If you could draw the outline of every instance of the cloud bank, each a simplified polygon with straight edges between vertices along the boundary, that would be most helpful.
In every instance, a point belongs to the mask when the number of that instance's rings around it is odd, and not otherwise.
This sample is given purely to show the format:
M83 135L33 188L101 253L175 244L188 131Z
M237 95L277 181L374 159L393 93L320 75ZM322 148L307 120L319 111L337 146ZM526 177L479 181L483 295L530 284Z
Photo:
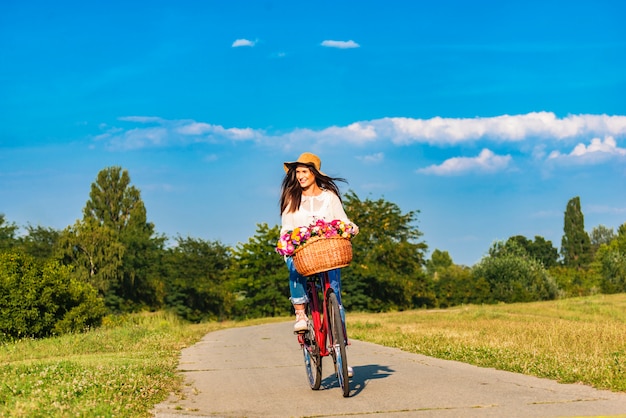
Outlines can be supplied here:
M318 142L339 141L360 145L383 141L399 145L409 145L415 143L422 143L439 146L447 146L484 140L502 143L547 139L563 141L582 138L608 138L603 141L596 139L587 151L601 149L608 150L616 148L615 138L626 136L626 116L590 115L571 115L560 119L550 112L534 112L521 115L505 115L493 117L465 118L447 118L437 117L429 119L399 118L386 118L356 122L346 126L334 126L316 131L308 129L297 129L282 135L282 139L314 141ZM209 132L215 135L223 133L227 140L236 132L246 132L238 136L242 139L250 139L273 138L262 131L249 128L234 128L226 129L222 126L187 120L167 120L156 117L130 116L119 119L128 122L135 122L139 124L158 124L167 129L173 129L179 133L203 135ZM147 128L137 128L141 132L147 132Z
M590 115L572 115L558 119L555 114L550 112L534 112L522 115L505 115L493 117L465 118L447 118L437 117L429 119L399 118L386 118L356 122L346 126L335 126L317 131L302 129L295 130L288 134L291 140L313 141L326 143L339 141L362 145L370 144L379 141L389 141L396 145L406 145L421 143L439 146L458 145L464 143L472 143L482 140L504 143L546 139L564 141L580 138L607 136L619 137L626 135L626 116Z
M148 148L185 146L192 143L217 143L225 141L245 141L268 147L279 147L283 149L347 146L361 150L359 160L364 163L381 163L385 159L380 147L394 146L398 147L421 146L440 148L459 148L459 155L428 167L417 169L418 173L432 175L453 175L476 172L491 173L508 169L513 159L508 150L515 150L523 158L560 164L598 164L612 159L626 160L626 149L618 146L618 139L626 137L626 116L591 115L585 114L559 118L548 112L536 112L527 114L474 118L447 118L437 117L429 119L387 118L356 122L345 126L332 126L321 130L297 129L284 133L274 134L251 128L230 128L193 120L170 120L149 116L127 116L119 119L132 127L107 127L103 133L95 137L95 142L112 151L124 151ZM480 144L482 150L478 156L462 155L465 149L471 149ZM493 147L506 148L502 156L492 151Z
M434 144L453 144L487 138L499 141L519 141L530 138L550 138L559 140L589 135L612 135L617 136L626 134L626 116L588 115L571 115L564 118L557 118L555 114L550 112L535 112L522 115L507 115L485 118L445 118L437 117L430 119L386 118L370 122L380 136L386 136L396 144L419 142Z

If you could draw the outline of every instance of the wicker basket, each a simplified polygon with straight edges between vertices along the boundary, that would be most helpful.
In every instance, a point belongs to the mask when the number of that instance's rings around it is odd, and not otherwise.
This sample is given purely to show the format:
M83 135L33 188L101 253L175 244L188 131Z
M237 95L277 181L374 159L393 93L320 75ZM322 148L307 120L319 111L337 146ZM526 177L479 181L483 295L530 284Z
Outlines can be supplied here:
M293 256L293 260L297 271L304 276L308 276L325 271L348 266L352 259L352 251L351 242L347 239L339 237L325 238L315 237L304 245L296 250Z

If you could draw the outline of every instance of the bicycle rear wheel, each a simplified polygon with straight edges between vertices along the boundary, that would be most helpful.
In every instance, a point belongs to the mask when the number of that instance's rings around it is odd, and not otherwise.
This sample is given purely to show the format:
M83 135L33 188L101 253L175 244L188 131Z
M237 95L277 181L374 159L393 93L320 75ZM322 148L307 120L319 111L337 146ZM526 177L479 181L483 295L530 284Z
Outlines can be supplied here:
M328 297L328 309L329 319L328 324L330 328L332 339L331 343L332 345L331 350L335 364L335 368L340 387L342 388L344 397L348 397L350 392L349 385L348 368L348 364L346 352L346 343L339 305L336 294L332 291Z
M322 373L322 361L319 348L315 336L313 321L309 319L309 325L308 329L304 335L302 347L305 367L309 384L312 390L317 390L321 387Z

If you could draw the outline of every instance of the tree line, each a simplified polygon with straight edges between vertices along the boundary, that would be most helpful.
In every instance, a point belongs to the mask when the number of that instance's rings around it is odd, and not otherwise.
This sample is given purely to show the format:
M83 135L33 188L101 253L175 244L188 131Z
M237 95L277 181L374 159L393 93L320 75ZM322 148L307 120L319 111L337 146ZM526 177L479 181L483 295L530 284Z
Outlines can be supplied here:
M18 235L19 227L0 214L0 340L27 337L44 337L98 326L106 315L148 310L168 309L191 322L286 315L291 314L287 282L288 274L283 260L275 251L280 225L258 224L254 236L232 248L217 241L179 236L173 238L174 245L167 245L168 238L155 232L138 189L132 185L129 173L120 167L109 167L100 171L92 185L81 219L61 231L49 227L26 225L24 235ZM343 302L348 311L381 311L444 307L475 303L523 302L626 291L626 223L616 231L601 225L586 233L579 197L574 197L567 203L560 251L549 241L541 237L514 236L492 244L487 255L474 266L456 265L447 251L435 249L428 260L425 256L428 249L418 225L419 210L404 212L395 204L382 199L361 199L351 190L343 196L346 212L361 229L353 241L353 261L343 272Z

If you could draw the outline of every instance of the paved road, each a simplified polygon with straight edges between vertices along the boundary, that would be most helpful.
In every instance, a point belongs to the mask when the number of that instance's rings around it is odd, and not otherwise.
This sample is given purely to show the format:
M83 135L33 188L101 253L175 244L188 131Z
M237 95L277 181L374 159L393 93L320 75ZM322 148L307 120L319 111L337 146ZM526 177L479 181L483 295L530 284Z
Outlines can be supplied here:
M588 386L558 384L552 381L413 354L354 340L348 349L348 358L356 373L351 383L351 397L343 398L332 371L332 360L325 357L322 390L311 391L307 383L300 348L291 330L291 322L241 328L227 329L207 334L198 344L183 350L179 367L185 378L185 388L183 394L173 395L154 409L156 418L211 417L419 417L457 418L468 417L497 417L518 418L537 417L626 416L626 395L592 389Z

